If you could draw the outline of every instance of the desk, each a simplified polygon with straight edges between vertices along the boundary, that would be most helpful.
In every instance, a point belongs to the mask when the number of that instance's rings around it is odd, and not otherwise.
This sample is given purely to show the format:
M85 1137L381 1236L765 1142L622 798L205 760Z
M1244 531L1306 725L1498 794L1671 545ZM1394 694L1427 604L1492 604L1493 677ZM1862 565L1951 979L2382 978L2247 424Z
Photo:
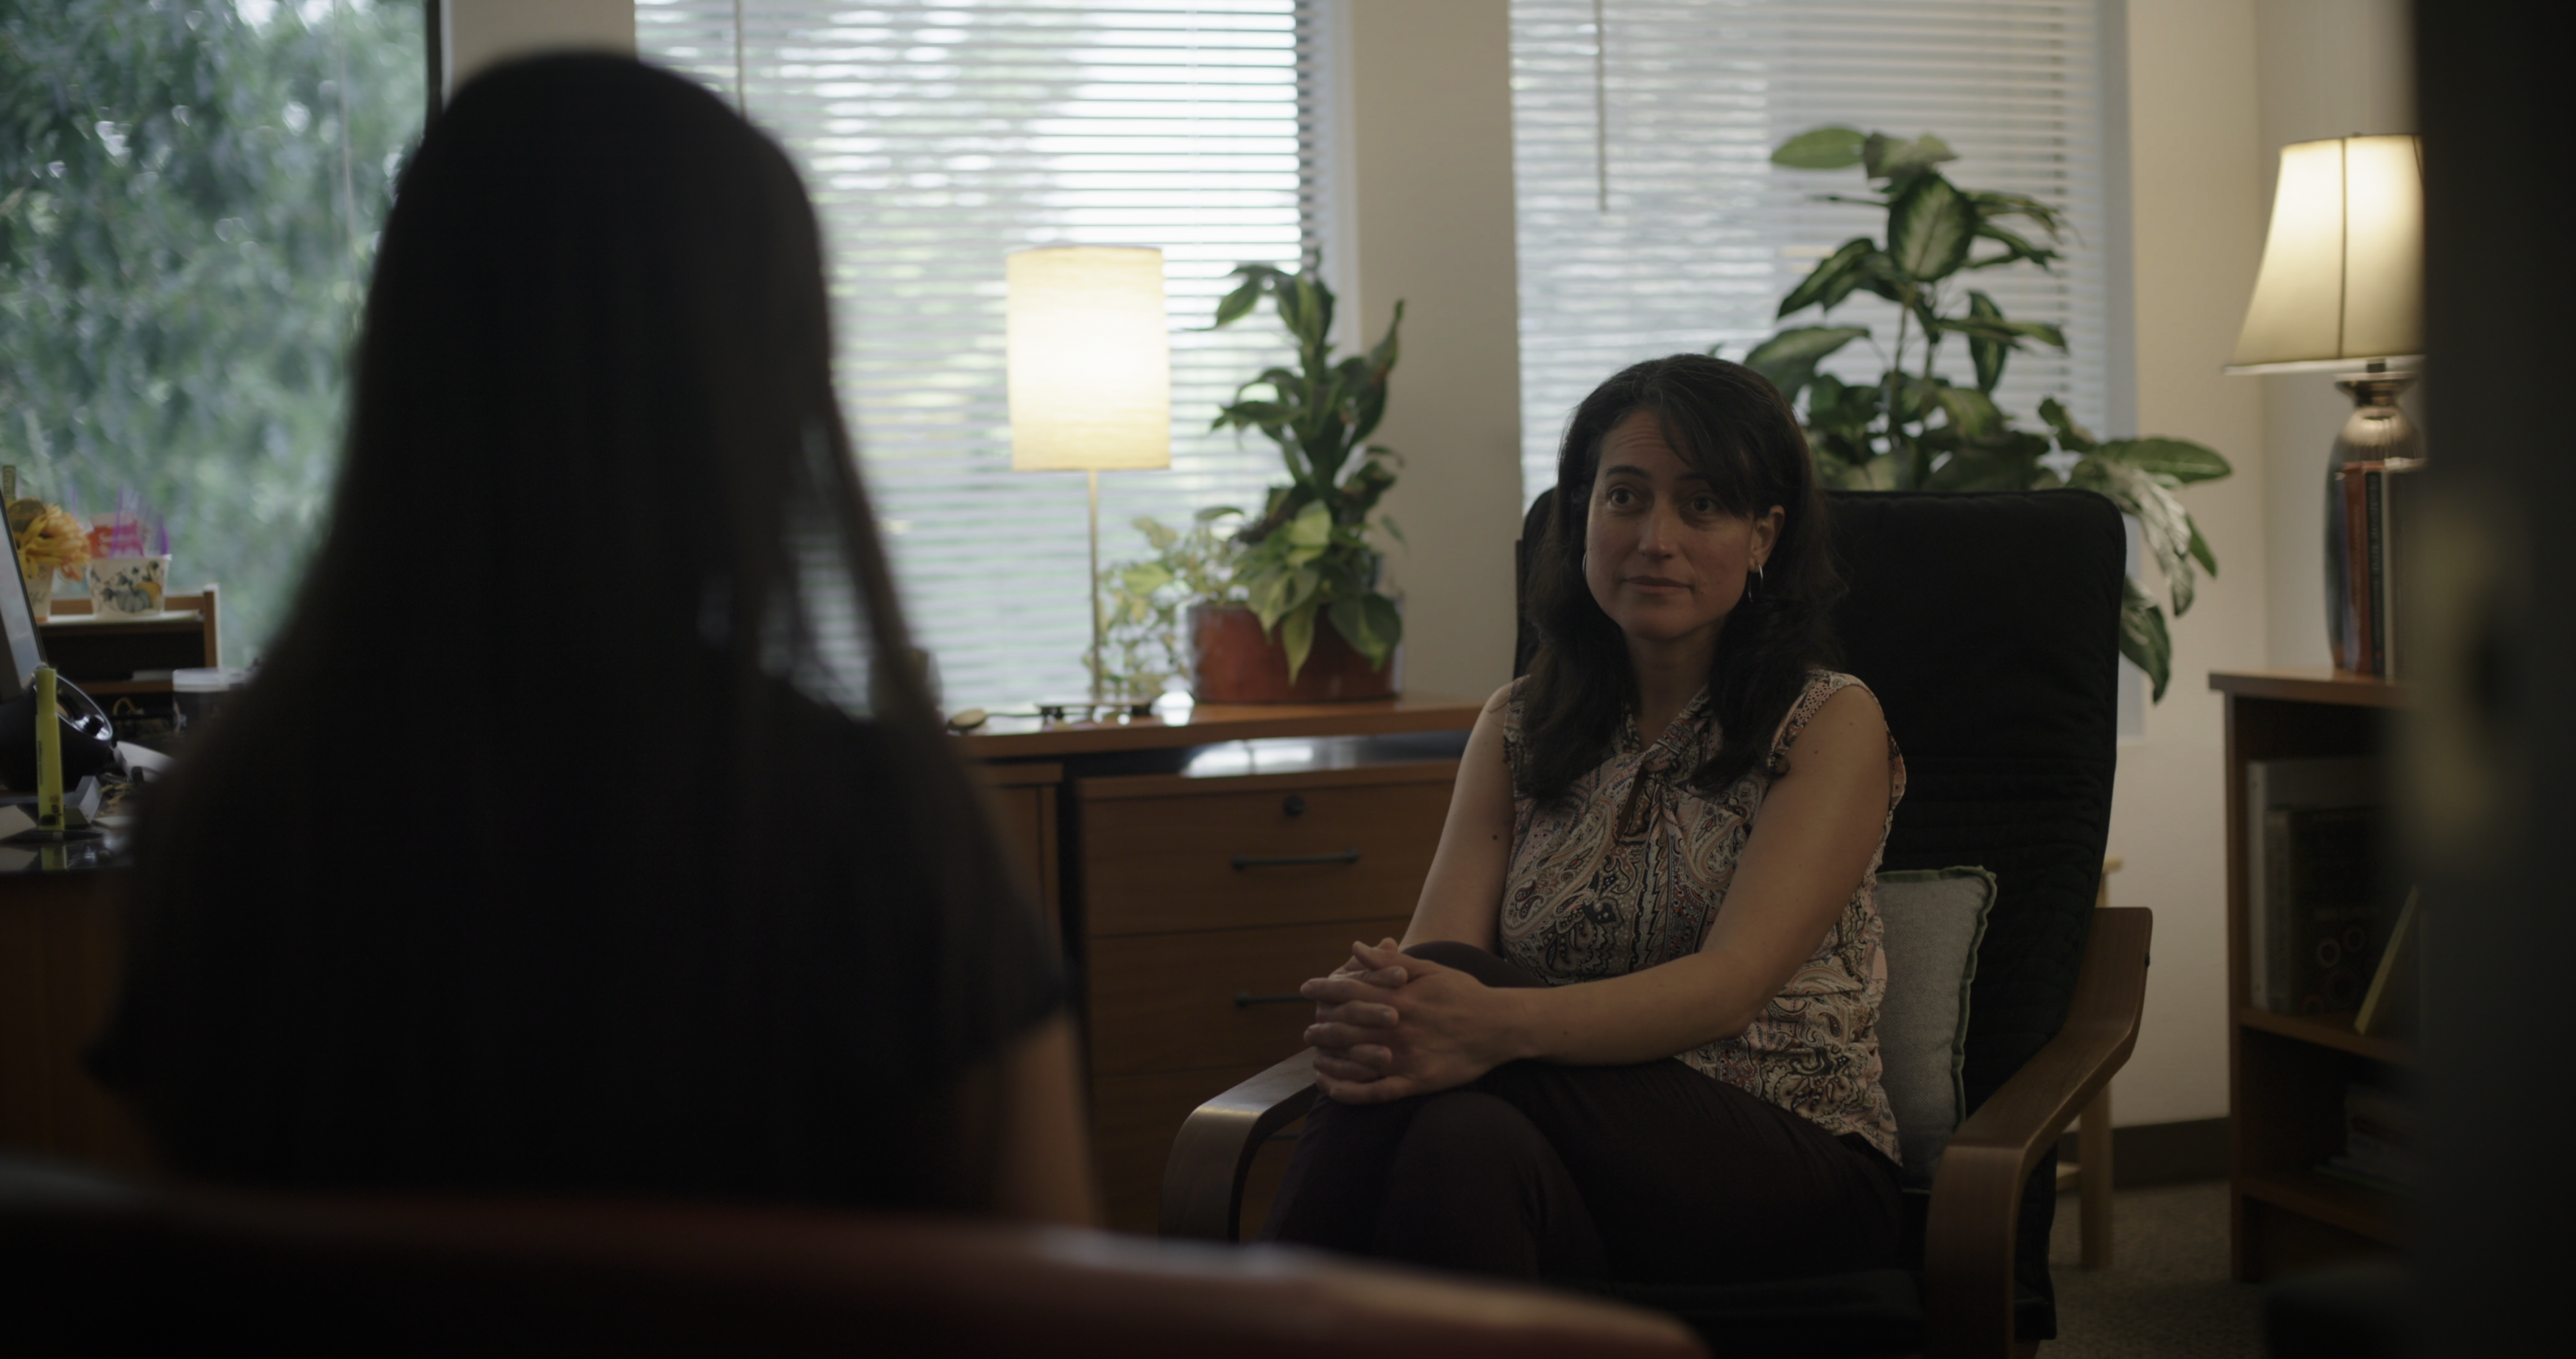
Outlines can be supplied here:
M1183 719L1061 724L959 737L961 751L995 785L1043 760L1060 778L1051 844L1014 808L1002 820L1043 883L1052 871L1064 947L1081 986L1095 1159L1112 1228L1145 1233L1155 1231L1162 1167L1181 1122L1197 1104L1298 1049L1312 1012L1294 988L1344 955L1351 940L1403 934L1437 844L1461 747L1482 706L1474 701L1414 695L1392 700L1306 705L1201 705ZM1257 1168L1253 1198L1266 1187Z
M123 875L101 842L91 841L42 852L20 846L0 846L0 1146L129 1171L149 1169L145 1140L125 1110L92 1081L80 1064L80 1055L107 1011L118 983L121 949L112 895Z

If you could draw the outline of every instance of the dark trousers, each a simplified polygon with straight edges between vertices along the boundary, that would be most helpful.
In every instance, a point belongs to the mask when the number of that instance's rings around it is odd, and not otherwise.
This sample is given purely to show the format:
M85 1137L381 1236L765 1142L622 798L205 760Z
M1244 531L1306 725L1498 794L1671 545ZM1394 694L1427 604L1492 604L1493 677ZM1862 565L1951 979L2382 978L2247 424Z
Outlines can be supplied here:
M1642 1283L1721 1283L1894 1267L1899 1263L1900 1203L1898 1167L1856 1135L1837 1138L1797 1115L1669 1059L1617 1067L1510 1062L1465 1087L1376 1106L1316 1101L1262 1234L1266 1238L1457 1270L1519 1278L1613 1279ZM1529 973L1473 946L1436 941L1408 950L1497 986L1541 986Z

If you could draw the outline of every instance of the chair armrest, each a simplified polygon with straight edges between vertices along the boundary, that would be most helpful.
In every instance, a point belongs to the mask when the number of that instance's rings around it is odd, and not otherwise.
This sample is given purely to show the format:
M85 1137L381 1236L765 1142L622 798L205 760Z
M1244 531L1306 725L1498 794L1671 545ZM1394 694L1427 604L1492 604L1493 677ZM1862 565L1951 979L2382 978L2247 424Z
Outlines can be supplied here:
M2016 1232L2021 1194L2041 1157L2126 1060L2134 1047L2144 1000L2152 911L2134 908L2097 908L2068 1014L2058 1034L1976 1110L1947 1143L1936 1173L1925 1237L1925 1293L1930 1353L1947 1359L2002 1359L2012 1351Z
M1184 1122L1168 1159L1160 1204L1159 1235L1168 1238L1198 1238L1232 1242L1238 1239L1243 1189L1254 1155L1272 1133L1306 1114L1316 1096L1313 1081L1314 1050L1310 1048L1242 1082L1197 1107Z

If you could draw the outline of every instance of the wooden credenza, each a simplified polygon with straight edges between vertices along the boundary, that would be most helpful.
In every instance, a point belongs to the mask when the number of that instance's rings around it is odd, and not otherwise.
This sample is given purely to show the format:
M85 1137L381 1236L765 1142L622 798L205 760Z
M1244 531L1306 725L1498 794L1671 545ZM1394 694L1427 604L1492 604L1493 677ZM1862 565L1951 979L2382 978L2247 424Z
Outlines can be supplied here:
M1082 985L1095 1160L1112 1228L1154 1231L1163 1164L1182 1121L1196 1105L1299 1049L1312 1006L1295 994L1299 982L1339 965L1353 940L1402 936L1438 841L1462 744L1479 705L1447 699L1300 706L1200 707L1186 726L1107 723L963 738L989 780L1008 777L1012 758L1044 759L1062 768L1062 816L1055 846L1066 952ZM1279 1155L1258 1163L1246 1222L1256 1223ZM1024 852L1042 861L1050 848L1024 840Z

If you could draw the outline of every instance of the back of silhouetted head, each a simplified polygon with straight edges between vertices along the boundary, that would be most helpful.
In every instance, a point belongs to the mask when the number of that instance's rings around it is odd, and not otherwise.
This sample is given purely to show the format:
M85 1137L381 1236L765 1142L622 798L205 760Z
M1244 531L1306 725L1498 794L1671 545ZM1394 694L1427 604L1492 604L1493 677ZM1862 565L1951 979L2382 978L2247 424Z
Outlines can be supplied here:
M469 82L431 126L398 184L359 338L347 448L324 541L258 677L190 747L142 820L129 996L112 1049L191 1169L257 1179L574 1183L769 1193L819 1164L848 1175L848 1148L778 1143L751 1157L708 1154L823 1080L799 1054L834 1044L902 1089L955 1068L937 1043L869 1057L866 1036L814 1033L813 995L896 986L919 959L975 956L960 903L1020 895L919 679L831 379L832 339L817 218L785 153L711 94L679 77L612 56L550 56L499 67ZM992 994L938 982L930 1034L992 1033ZM894 922L918 947L853 950L866 922ZM983 1156L990 1127L943 1127L944 1155Z
M1524 606L1540 638L1524 703L1524 744L1515 779L1522 794L1552 799L1603 758L1633 697L1634 681L1621 631L1592 597L1583 570L1587 522L1603 441L1625 418L1643 411L1659 421L1667 442L1708 484L1728 514L1752 517L1778 505L1785 517L1759 583L1727 618L1708 683L1723 744L1693 781L1702 788L1721 789L1750 769L1814 666L1831 663L1834 650L1827 616L1844 588L1831 562L1823 503L1807 442L1791 405L1766 377L1738 363L1685 353L1632 365L1604 382L1574 411L1562 440L1551 512L1527 572Z

